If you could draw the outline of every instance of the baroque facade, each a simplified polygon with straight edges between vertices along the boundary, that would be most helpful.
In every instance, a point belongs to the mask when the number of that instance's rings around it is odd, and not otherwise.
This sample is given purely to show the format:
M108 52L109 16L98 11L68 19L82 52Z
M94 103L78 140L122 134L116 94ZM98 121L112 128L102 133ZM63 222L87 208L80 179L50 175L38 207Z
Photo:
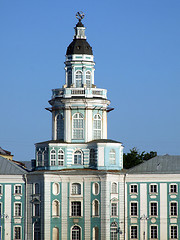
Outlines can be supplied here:
M32 171L26 170L11 159L0 157L0 239L9 240L67 240L99 240L158 239L164 240L173 239L180 239L179 222L180 156L158 156L127 171L123 169L123 148L122 143L113 140L107 139L107 113L111 111L110 102L107 98L107 90L96 87L94 79L94 58L92 49L86 39L85 30L81 17L75 27L74 39L67 48L65 66L66 79L62 88L52 90L52 96L48 110L52 115L52 140L35 144L36 152L36 159L32 161Z

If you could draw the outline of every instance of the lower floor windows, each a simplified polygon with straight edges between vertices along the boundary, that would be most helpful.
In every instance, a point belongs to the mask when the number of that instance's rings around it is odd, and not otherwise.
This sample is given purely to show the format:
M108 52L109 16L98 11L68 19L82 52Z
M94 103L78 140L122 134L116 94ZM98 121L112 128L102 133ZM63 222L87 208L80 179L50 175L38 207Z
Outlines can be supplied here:
M14 228L14 239L17 240L21 239L21 227L17 226L15 227Z
M157 216L158 214L157 213L158 211L157 206L157 202L151 202L150 205L150 215L153 216Z
M56 227L54 227L53 230L53 240L59 240L59 229Z
M111 216L117 216L118 215L117 212L117 203L111 203Z
M76 202L71 202L71 216L81 216L81 202L79 201L74 201Z
M72 229L72 240L81 240L81 230L79 226L74 226Z
M158 237L158 230L157 226L151 226L151 232L150 232L152 240L153 239L157 239Z
M40 227L40 223L38 222L37 221L34 225L34 240L38 240L41 239Z
M137 226L131 226L130 233L131 240L132 239L137 239Z
M170 229L170 238L173 239L177 239L178 237L178 235L177 230L178 232L177 226L171 226Z
M114 222L111 224L110 231L110 240L118 240L118 232L117 229L118 231L118 226L116 222Z
M98 227L94 227L93 230L93 240L99 240L99 231Z

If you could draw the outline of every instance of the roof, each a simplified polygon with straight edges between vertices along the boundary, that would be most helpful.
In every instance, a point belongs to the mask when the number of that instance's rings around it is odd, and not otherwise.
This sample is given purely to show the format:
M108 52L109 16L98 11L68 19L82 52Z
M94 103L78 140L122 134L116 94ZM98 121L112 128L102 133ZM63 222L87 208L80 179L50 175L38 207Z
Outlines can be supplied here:
M7 156L11 155L11 152L8 151L3 149L0 147L0 154L5 155L9 155Z
M29 171L31 171L32 170L31 161L22 161L22 163L23 163L25 168Z
M97 140L93 140L89 142L71 142L67 144L81 144L96 143L122 143L120 142L109 139L95 139ZM46 141L37 143L35 144L42 144L57 143L68 143L63 141L63 140L48 140L50 141Z
M164 174L162 173L171 174L179 174L180 172L180 156L178 155L170 155L166 154L168 155L158 156L157 156L134 167L128 170L130 171L126 172L129 174Z
M87 39L75 39L77 38L73 39L73 40L68 47L66 53L66 55L78 54L82 54L93 55L92 47L89 44L86 40Z
M20 175L25 174L28 172L20 166L18 165L13 161L7 159L0 156L0 175Z

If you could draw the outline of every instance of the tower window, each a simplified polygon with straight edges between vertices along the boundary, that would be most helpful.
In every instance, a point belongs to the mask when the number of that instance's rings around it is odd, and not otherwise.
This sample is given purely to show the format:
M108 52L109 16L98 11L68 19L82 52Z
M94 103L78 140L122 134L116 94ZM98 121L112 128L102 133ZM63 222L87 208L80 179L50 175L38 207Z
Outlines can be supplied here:
M94 149L90 149L90 164L94 166L95 164L95 150Z
M50 158L51 160L51 166L54 166L56 163L56 151L55 150L51 150Z
M100 139L102 138L101 134L102 136L102 120L100 114L96 114L94 117L93 122L93 131L94 139Z
M74 156L74 164L79 164L77 165L82 164L82 152L80 150L76 150L78 151L75 151Z
M47 165L48 161L48 152L46 148L45 151L44 150L43 155L44 165Z
M115 165L116 163L116 154L114 149L110 149L112 150L109 152L109 157L110 163L111 165Z
M77 71L75 76L76 80L76 88L81 88L82 86L82 72L81 71Z
M75 225L72 229L72 240L80 240L81 238L81 231L80 227L76 226Z
M73 115L73 139L83 139L84 137L84 118L82 114L81 113L77 113Z
M59 166L63 166L64 164L64 151L63 150L59 150L58 153L58 164Z
M57 140L63 140L64 138L64 122L63 115L62 114L58 114L57 119Z
M35 183L34 188L34 194L39 194L40 192L40 190L39 183Z
M68 71L67 76L67 81L68 87L70 87L72 83L72 72L70 71Z
M77 183L73 183L72 186L72 195L81 195L81 184Z
M86 84L87 88L91 88L91 73L92 72L88 71L86 73Z
M38 166L43 166L42 157L42 153L40 149L37 153L37 160Z
M111 193L116 194L117 192L117 183L113 182L111 188Z

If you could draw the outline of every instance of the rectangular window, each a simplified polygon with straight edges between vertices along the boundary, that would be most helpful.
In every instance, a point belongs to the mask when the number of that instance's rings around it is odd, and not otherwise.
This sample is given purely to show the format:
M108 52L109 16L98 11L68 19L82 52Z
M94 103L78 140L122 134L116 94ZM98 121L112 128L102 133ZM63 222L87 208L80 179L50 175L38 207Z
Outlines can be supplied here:
M20 185L15 185L14 189L14 193L17 194L22 194L22 186Z
M17 240L21 239L21 227L14 227L14 239Z
M177 193L177 184L171 184L169 188L171 194L172 193Z
M35 203L34 206L34 216L40 216L40 205L37 203Z
M131 239L137 239L137 226L131 226L131 230L130 233Z
M138 189L136 184L131 184L130 187L130 193L138 193Z
M0 195L4 194L3 193L3 189L1 184L0 186Z
M177 230L177 226L171 226L170 230L171 228L170 232L171 236L171 239L178 239L178 238L177 234L178 236Z
M131 202L131 209L130 210L131 216L137 216L137 202Z
M170 205L170 215L173 216L177 216L177 202L171 202Z
M2 210L2 203L0 201L0 218L1 216L3 211Z
M112 203L111 206L111 215L113 216L117 216L118 215L117 212L117 203Z
M157 216L157 203L155 202L151 202L150 205L150 215L153 216Z
M157 239L158 237L158 230L157 226L151 226L151 234L150 232L151 236L152 239Z
M158 192L157 184L151 184L150 187L150 193L157 194L155 193L159 193Z
M15 203L15 217L20 217L21 215L21 203Z
M75 201L77 202L71 202L71 216L81 216L81 202L79 201Z

